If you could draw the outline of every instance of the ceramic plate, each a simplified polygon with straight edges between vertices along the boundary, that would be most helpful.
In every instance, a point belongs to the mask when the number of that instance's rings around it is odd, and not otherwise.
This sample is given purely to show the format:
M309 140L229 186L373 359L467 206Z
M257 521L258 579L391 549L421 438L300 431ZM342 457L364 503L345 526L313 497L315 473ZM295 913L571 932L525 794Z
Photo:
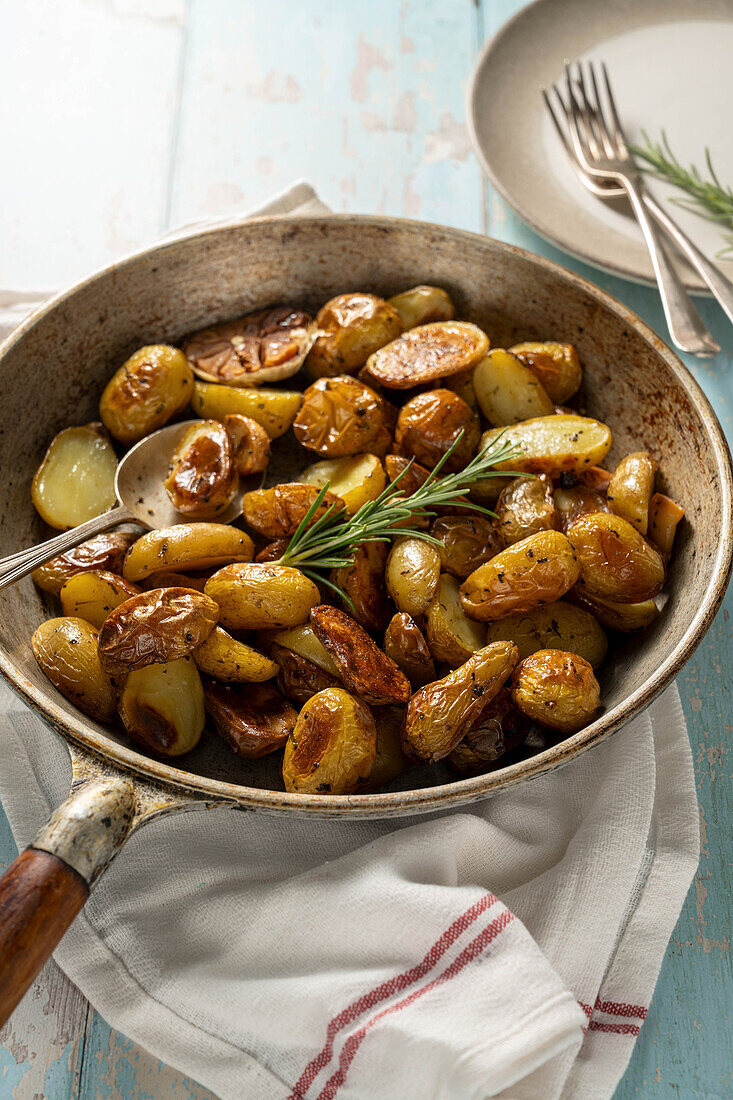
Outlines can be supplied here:
M640 282L654 282L651 263L635 220L621 207L603 202L587 192L575 175L546 114L539 89L561 77L566 59L584 58L607 62L622 119L632 140L640 140L643 128L655 139L665 129L674 152L684 164L704 165L705 146L709 146L721 182L733 183L733 142L730 138L730 105L733 100L733 0L540 0L536 0L503 27L486 46L478 62L469 93L469 122L476 151L487 174L508 203L541 235L589 263ZM677 191L656 181L649 185L686 232L711 259L724 245L720 229L702 218L669 203ZM689 290L708 293L699 276L685 264L683 274ZM733 279L733 256L716 259L726 276Z

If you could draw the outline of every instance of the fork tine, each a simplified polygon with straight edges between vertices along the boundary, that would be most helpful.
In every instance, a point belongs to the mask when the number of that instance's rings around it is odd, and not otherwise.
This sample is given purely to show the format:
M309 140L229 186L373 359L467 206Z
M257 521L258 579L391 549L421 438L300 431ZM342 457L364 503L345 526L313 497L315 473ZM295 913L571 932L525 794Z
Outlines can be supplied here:
M600 149L590 124L589 117L575 94L570 64L565 64L565 75L567 96L570 107L569 118L572 122L571 135L575 136L583 148L586 158L589 153L592 160L600 155Z
M542 88L542 94L546 107L555 127L556 132L568 155L572 158L573 154L569 138L560 121L546 89ZM556 86L553 84L552 89L555 93L566 121L568 122L567 111Z
M616 107L615 101L611 87L608 71L605 62L601 62L601 67L603 74L608 103L614 126L614 137L617 143L623 146L624 151L627 151L628 142Z
M582 92L584 107L588 120L588 124L592 128L596 141L597 146L604 151L606 155L611 156L615 155L616 151L607 130L600 103L597 94L597 88L592 63L587 63L596 94L594 103L586 85L582 63L578 60L577 65L579 82Z

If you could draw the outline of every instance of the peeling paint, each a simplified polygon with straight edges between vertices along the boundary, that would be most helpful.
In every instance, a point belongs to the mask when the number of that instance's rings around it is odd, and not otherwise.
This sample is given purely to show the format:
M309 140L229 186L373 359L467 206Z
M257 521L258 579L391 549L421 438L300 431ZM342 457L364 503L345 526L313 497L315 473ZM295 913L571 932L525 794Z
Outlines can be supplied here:
M451 112L443 111L438 129L426 136L424 162L430 164L449 159L461 161L466 160L471 151L471 144L467 129L463 122L458 122Z
M293 75L289 74L281 74L271 69L260 83L247 85L247 91L249 95L274 103L296 103L302 98L302 88Z
M356 62L350 77L350 91L352 99L360 104L367 101L369 94L369 77L374 70L389 72L391 68L391 64L380 50L368 42L363 32L358 39L356 48L357 54Z

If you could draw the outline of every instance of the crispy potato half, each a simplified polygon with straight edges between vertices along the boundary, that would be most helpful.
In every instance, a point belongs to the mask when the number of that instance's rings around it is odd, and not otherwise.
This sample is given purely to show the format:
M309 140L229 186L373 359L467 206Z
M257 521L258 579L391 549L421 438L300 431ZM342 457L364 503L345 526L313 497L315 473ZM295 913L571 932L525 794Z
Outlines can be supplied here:
M510 546L480 567L463 582L460 593L464 610L469 617L482 621L492 621L509 615L528 611L543 604L553 602L565 594L580 578L580 565L573 547L566 536L556 531L542 531Z
M685 514L685 510L680 504L664 494L654 492L650 502L648 535L659 550L665 562L669 560L677 528Z
M331 581L344 593L350 602L347 606L355 619L368 630L375 632L384 631L391 614L391 607L385 587L385 571L388 554L387 544L380 542L366 542L356 548L352 565L333 569L330 576Z
M424 635L413 618L405 612L399 612L392 617L385 632L384 643L384 651L406 675L412 687L418 687L435 679L435 664Z
M338 669L331 656L316 635L310 623L306 623L284 630L277 631L271 635L271 641L280 646L303 657L334 677L338 677Z
M291 376L299 370L316 337L316 327L309 315L288 305L281 305L250 313L238 319L204 329L187 338L183 346L183 350L195 374L205 381L239 387L248 387L281 380Z
M352 455L369 450L369 446L385 423L385 403L379 394L359 380L347 375L319 379L307 388L303 396L303 403L293 423L293 431L298 441L305 447L325 457L334 458Z
M55 529L66 530L105 512L116 503L115 478L117 467L117 457L109 440L92 426L88 425L64 429L54 437L32 481L31 495L34 506L43 520Z
M403 746L408 756L428 762L435 762L449 755L479 718L512 672L518 658L518 650L511 642L496 642L477 651L462 665L441 679L423 687L411 697L406 711L403 732Z
M316 318L317 337L306 362L306 370L314 379L358 372L373 352L401 334L403 326L399 313L394 305L372 294L364 293L346 293L333 298L322 307Z
M497 464L497 469L512 469L524 472L558 476L565 471L581 472L585 467L601 464L610 449L612 440L610 428L598 421L573 414L547 416L523 421L510 427L490 430L481 437L480 446L482 450L503 432L502 443L509 444L519 452L518 456Z
M426 612L426 630L429 649L434 658L454 668L464 663L476 651L486 644L486 629L484 625L468 618L461 603L459 581L449 574L443 574L440 579L436 593Z
M188 655L208 637L216 624L219 612L217 604L205 594L189 588L159 588L135 595L121 603L107 616L100 631L98 647L102 666L111 675L121 675L154 663L167 663Z
M123 444L132 444L165 425L175 415L185 408L192 396L194 376L186 356L177 348L162 344L143 347L133 354L116 372L106 386L100 401L100 418L112 436Z
M240 477L244 477L263 472L267 469L270 456L270 438L264 428L253 418L237 414L232 414L224 417L223 423L231 445L233 463Z
M331 674L315 663L299 653L271 641L269 651L279 667L277 682L280 689L289 699L302 704L319 692L331 687L342 687L340 677Z
M582 370L576 349L571 344L552 342L525 342L513 346L510 351L532 370L543 386L548 395L555 404L563 405L576 393L582 383Z
M484 416L491 425L498 427L537 417L554 415L554 404L537 377L520 359L503 349L492 349L473 370L473 381L478 403Z
M650 599L634 603L624 603L588 596L580 585L576 585L567 595L567 599L590 613L605 627L623 633L632 633L645 629L652 624L659 614L659 610L654 600Z
M193 658L200 671L219 681L230 683L245 682L262 682L272 678L278 673L278 665L272 660L251 647L234 638L220 627L216 626L208 636L192 653Z
M207 679L204 684L205 706L213 721L219 735L239 756L254 759L273 753L284 746L296 723L297 713L292 705L272 683L229 684Z
M363 628L352 618L338 609L326 604L321 604L310 610L310 622L316 636L331 656L346 689L352 692L371 704L378 705L407 702L410 695L410 684L403 672L372 640Z
M448 389L436 389L418 394L407 402L399 412L395 433L395 445L401 454L414 458L424 466L432 469L461 436L460 441L442 469L447 472L463 469L474 455L480 436L480 428L477 416L463 398Z
M405 331L427 323L453 320L455 313L455 307L447 292L440 288L428 285L418 285L391 297L387 302L397 310Z
M439 551L434 545L419 538L405 535L395 541L389 554L386 569L386 587L398 609L413 616L419 616L424 612L434 597L439 582L441 563Z
M286 790L290 792L313 794L324 793L353 794L369 775L376 757L377 736L374 718L366 705L340 688L330 688L315 695L305 703L297 719L294 729L285 746L282 774Z
M594 615L579 606L561 600L525 612L509 616L489 624L486 637L487 643L500 640L510 640L519 648L520 660L539 650L556 649L578 655L595 667L603 661L608 648L608 642L605 634Z
M522 661L512 673L512 698L519 709L534 721L565 733L577 731L589 721L600 705L600 688L590 664L578 655L552 649L538 651Z
M333 459L324 460L308 466L300 475L302 483L315 486L320 489L327 485L332 493L342 500L349 515L355 514L361 506L377 498L386 486L387 478L381 461L375 454L365 453Z
M172 456L170 472L164 483L166 491L175 509L185 515L195 519L205 520L213 518L228 508L236 495L239 485L239 476L233 461L232 450L228 434L223 425L214 420L204 420L189 428Z
M187 523L150 531L138 539L130 549L125 559L123 570L125 579L137 582L157 572L167 571L186 572L213 569L228 563L250 561L254 551L252 540L248 534L229 525L213 523Z
M72 576L64 584L60 592L60 601L64 615L83 619L99 630L110 613L122 603L139 593L138 587L123 578L105 570L90 570Z
M510 545L542 530L552 530L560 528L560 520L554 501L552 483L546 475L514 479L501 493L497 502L498 528L505 543Z
M635 452L625 456L618 465L607 488L606 499L611 511L628 521L643 536L647 535L650 505L653 492L657 466L656 462L648 452Z
M175 757L192 750L199 741L205 725L204 696L201 680L195 664L189 656L166 663L149 665L135 670L126 675L119 703L119 714L128 736L148 751L163 757Z
M284 539L293 535L315 502L320 490L313 485L301 483L283 483L271 488L254 490L243 495L243 513L245 521L250 529L269 539ZM327 491L322 502L312 520L318 519L329 509L343 511L343 502L333 492Z
M55 687L82 711L97 721L108 722L114 716L116 708L116 693L110 678L102 667L97 648L98 632L91 624L78 617L60 617L46 621L35 630L31 640L31 646L38 665Z
M309 610L320 602L320 594L316 585L298 569L273 563L238 563L219 569L207 582L204 592L219 605L221 625L228 629L243 630L292 627L308 621Z
M478 775L492 769L498 760L508 752L518 748L527 737L530 723L513 702L509 688L503 687L486 707L477 723L469 729L464 737L448 756L448 764L461 775Z
M473 323L450 320L418 325L372 354L367 361L366 368L371 378L388 388L407 389L456 374L475 366L489 350L488 337Z
M434 521L430 533L439 542L438 551L443 569L454 576L464 579L477 568L500 552L505 547L494 520L484 515L457 514L440 517Z
M618 516L605 513L596 513L579 517L568 529L568 538L576 554L580 569L580 588L590 596L621 602L634 603L650 599L660 591L665 581L665 567L661 555L628 521Z
M62 587L69 578L77 574L96 569L105 570L117 575L122 574L125 556L130 547L140 534L139 530L134 532L130 531L117 531L101 534L50 560L33 572L32 579L39 588L53 595L59 595Z
M196 381L190 399L190 404L196 415L204 419L214 419L223 422L228 416L239 415L252 419L264 428L270 439L278 438L286 433L295 418L302 401L302 394L298 391L277 390L261 387L249 389Z
M560 485L553 493L553 499L559 521L560 527L566 534L568 529L576 519L583 515L600 512L609 511L609 507L604 493L579 484L565 488Z

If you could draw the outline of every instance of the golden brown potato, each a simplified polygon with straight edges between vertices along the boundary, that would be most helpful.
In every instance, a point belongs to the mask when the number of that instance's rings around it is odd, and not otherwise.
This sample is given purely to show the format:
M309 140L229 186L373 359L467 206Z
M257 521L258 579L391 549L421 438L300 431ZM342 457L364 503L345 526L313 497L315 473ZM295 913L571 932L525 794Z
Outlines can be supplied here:
M631 633L645 629L657 618L659 611L653 599L628 604L587 596L581 586L577 585L567 594L567 598L590 613L604 626L623 633Z
M649 517L649 528L648 533L650 538L659 550L665 562L670 559L675 535L678 525L686 513L683 507L671 498L661 493L656 493L651 497Z
M438 551L443 569L458 578L464 579L480 565L489 560L502 550L504 545L495 522L485 515L449 515L436 519L430 531L431 536L439 541Z
M565 534L575 520L580 516L609 510L605 494L578 483L567 488L561 486L554 490L553 497L561 528Z
M404 707L391 706L374 708L372 712L377 732L376 757L368 777L361 790L368 793L378 790L399 776L404 770L408 762L402 748L401 731L404 714Z
M290 538L298 528L316 499L320 490L312 485L293 482L280 484L271 488L254 490L243 495L243 515L248 527L264 537L271 539ZM320 518L327 510L343 511L343 503L334 493L327 491L322 503L312 519Z
M542 649L559 649L582 657L595 667L601 663L607 651L608 643L604 632L593 614L581 607L561 600L521 613L509 616L489 624L486 639L487 643L500 640L510 640L518 647L520 660Z
M474 366L489 350L489 340L475 324L458 321L439 321L418 326L403 334L372 354L367 361L366 368L372 378L387 388L407 389L462 372Z
M365 293L346 293L333 298L322 307L316 318L318 336L307 358L306 369L313 378L357 373L372 353L402 333L403 327L398 311L393 305L374 295Z
M291 541L289 537L269 541L255 556L255 562L280 562Z
M486 644L486 629L484 625L467 618L461 603L459 581L449 574L442 574L436 593L426 611L426 629L429 648L434 658L454 668L462 664L476 651Z
M463 607L468 617L483 621L492 621L516 613L524 612L559 599L576 583L580 574L580 567L574 550L566 536L556 531L542 531L510 546L480 567L464 581L460 591Z
M307 467L300 475L301 482L321 488L328 484L330 491L342 500L349 515L355 514L361 506L377 498L386 486L386 473L380 460L373 452L321 461ZM369 445L374 446L374 441Z
M262 387L249 389L196 381L190 399L191 406L197 416L206 419L210 418L223 422L230 415L240 415L252 419L263 427L271 440L280 437L289 429L302 403L302 393L295 391L268 389Z
M215 420L203 420L189 428L172 456L170 472L164 483L166 491L175 509L185 515L202 520L211 519L228 508L236 495L239 485L239 477L233 462L230 440L224 426Z
M279 667L277 682L280 689L287 697L296 702L303 703L316 694L328 688L342 686L340 678L327 672L317 664L296 652L273 642L271 646L271 654Z
M251 417L235 414L224 416L223 423L231 444L233 464L241 478L263 472L267 469L270 455L270 438L263 426Z
M371 442L385 423L385 402L373 389L351 376L343 375L319 379L307 388L303 396L303 403L293 423L294 434L301 444L311 450L326 457L335 458L368 451Z
M103 668L111 675L121 675L154 663L167 663L188 655L209 636L217 622L218 608L215 602L206 595L189 588L160 588L132 596L116 607L105 620L99 635L99 654Z
M518 651L512 643L498 642L476 651L464 664L441 679L425 686L412 696L408 704L403 730L403 747L408 756L428 762L435 762L449 755L476 722L509 676L518 658Z
M580 588L590 596L621 602L633 603L649 599L661 591L665 578L664 564L660 553L649 544L630 523L618 516L602 513L580 516L568 529L568 537L576 554L580 569Z
M435 664L422 632L413 618L405 612L399 612L392 617L386 629L384 640L384 653L394 661L407 677L413 688L421 686L435 679Z
M282 305L259 310L237 319L202 330L188 337L183 346L183 350L196 375L208 382L223 383L230 386L251 387L267 382L278 381L297 373L315 338L315 327L309 315L290 306Z
M531 369L537 377L554 403L562 405L578 391L582 381L582 371L576 350L571 344L548 342L543 343L526 342L512 346L509 350Z
M570 475L566 474L561 476L561 482L567 479L577 478L578 481L587 488L600 494L605 496L612 477L612 475L607 469L597 466L589 466L580 473L575 475Z
M566 471L582 471L585 467L600 464L610 449L612 440L610 428L593 419L575 415L554 415L524 421L507 428L490 430L482 436L480 446L482 450L502 433L501 444L510 444L519 452L517 456L497 464L497 469L511 469L531 473L544 473L555 477Z
M395 434L395 445L401 454L413 458L431 470L461 435L460 442L442 469L447 472L463 469L474 455L480 436L480 429L477 416L460 396L447 389L438 389L421 393L409 400L399 412Z
M285 746L282 774L286 790L290 792L313 794L321 793L348 794L356 792L369 775L376 757L377 736L374 718L366 705L342 689L330 688L315 695L305 703L297 719L294 729Z
M415 617L424 612L433 598L437 589L440 573L440 556L436 547L423 539L407 536L395 540L387 560L386 573L386 587L398 609Z
M262 682L270 679L278 673L278 666L275 662L251 647L235 639L220 627L216 626L208 636L192 653L193 658L200 671L219 681L236 683L241 682Z
M52 527L63 530L76 526L106 511L116 503L115 478L117 467L117 458L112 444L91 425L64 429L55 436L33 478L31 492L32 501L41 518Z
M455 315L455 308L448 294L440 288L427 285L418 285L391 297L387 300L398 312L405 331L431 322L452 320Z
M498 528L506 545L510 545L542 530L557 530L560 526L560 520L553 499L552 481L545 475L514 479L500 494L497 505Z
M565 733L577 731L589 721L600 705L600 689L590 664L578 655L553 649L538 651L522 661L512 673L512 697L519 710L541 724Z
M345 593L350 601L346 608L360 624L370 631L383 631L391 615L391 608L385 587L385 572L388 553L388 545L380 542L366 542L357 547L352 565L331 570L330 580Z
M478 775L490 770L501 757L519 747L526 738L529 730L529 723L513 702L510 691L504 686L487 706L476 724L470 728L464 737L448 756L448 764L461 775Z
M332 658L346 689L375 705L407 702L410 695L410 684L402 671L372 640L363 628L352 618L336 608L326 604L322 604L310 610L310 622L315 634Z
M64 615L81 618L99 630L110 613L123 602L139 593L137 586L106 570L92 570L69 577L60 591L60 601Z
M98 632L84 619L72 617L61 617L46 621L34 631L31 641L32 650L40 668L59 691L85 713L100 722L109 722L114 715L116 707L116 693L111 681L100 662L97 646Z
M238 755L250 759L256 759L274 752L283 747L296 724L297 713L289 701L270 683L230 684L207 679L204 683L205 705L219 735Z
M185 408L192 396L194 377L189 363L182 351L168 345L161 344L142 347L119 368L108 383L100 399L100 418L111 435L124 444L135 443L150 433L162 427L175 415Z
M210 578L204 590L220 607L220 622L225 628L237 630L280 628L295 626L307 621L309 610L320 602L320 594L316 585L298 569L282 565L261 563L238 563L219 570Z
M617 467L607 489L606 498L611 511L631 523L644 537L647 533L650 503L652 497L657 463L648 452L635 452L624 457Z
M147 751L163 757L175 757L192 750L199 741L205 725L204 695L200 677L194 661L188 656L167 663L150 665L133 671L126 676L119 704L119 713L127 734Z
M190 588L203 592L209 574L185 573L170 571L161 571L150 575L143 580L140 587L143 591L149 591L156 588L164 588L179 587Z
M386 472L390 482L399 481L401 492L406 496L412 495L427 479L430 475L430 471L412 459L400 455L388 454L384 461Z
M532 370L512 354L503 349L492 349L474 369L473 380L478 403L485 418L494 427L514 424L521 421L555 414L553 402Z
M187 523L150 531L136 541L125 557L123 572L126 579L137 582L152 574L170 570L186 572L212 569L231 562L251 561L254 549L252 541L248 534L228 525L213 523Z
M139 530L134 532L130 531L117 531L101 534L50 560L35 570L32 575L34 583L41 589L53 595L58 595L65 582L72 576L95 569L106 570L117 575L122 573L125 556L130 547L140 534Z
M478 414L480 410L473 379L474 371L470 369L468 370L433 383L433 388L443 388L455 393L462 398L474 413Z
M305 623L288 629L276 631L269 636L271 642L303 657L334 677L338 677L338 670L333 660L316 635L309 623Z

